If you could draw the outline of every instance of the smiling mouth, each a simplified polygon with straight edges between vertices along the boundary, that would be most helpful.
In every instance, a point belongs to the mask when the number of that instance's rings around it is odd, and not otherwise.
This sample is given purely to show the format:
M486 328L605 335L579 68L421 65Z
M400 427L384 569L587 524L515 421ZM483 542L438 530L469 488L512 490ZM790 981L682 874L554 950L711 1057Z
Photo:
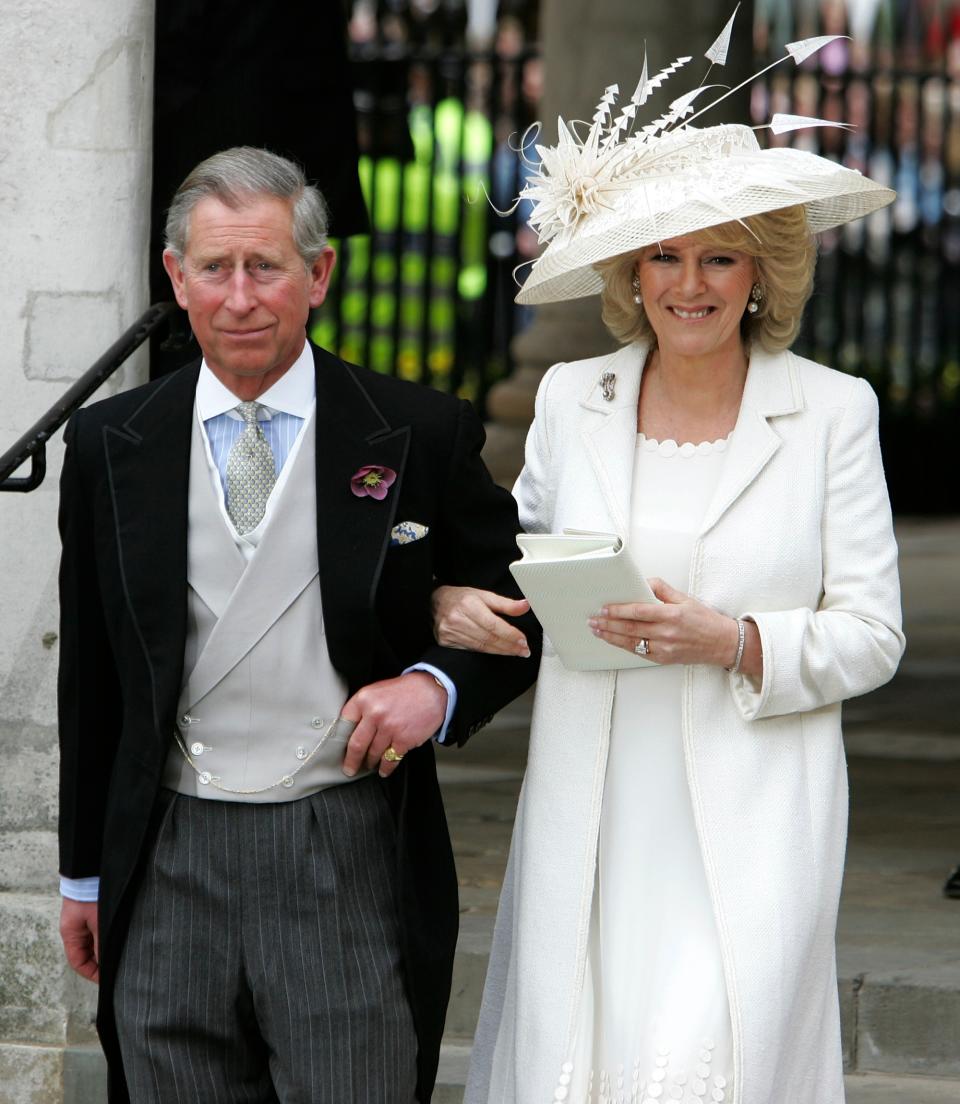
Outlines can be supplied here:
M708 306L695 311L685 310L677 307L669 308L674 315L683 320L697 320L707 317L715 308Z
M268 327L262 327L253 329L245 331L228 330L222 331L229 337L248 337L260 334L265 333Z

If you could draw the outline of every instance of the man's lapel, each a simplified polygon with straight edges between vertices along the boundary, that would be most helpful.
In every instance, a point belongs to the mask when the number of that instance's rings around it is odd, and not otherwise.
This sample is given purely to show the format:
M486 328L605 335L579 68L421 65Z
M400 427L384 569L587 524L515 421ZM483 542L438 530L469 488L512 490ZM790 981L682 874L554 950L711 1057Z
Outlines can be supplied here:
M122 426L104 428L104 448L113 507L124 594L150 668L153 685L155 724L159 725L164 704L177 701L183 661L186 620L188 491L192 417L199 364L174 373L161 382Z
M317 372L316 461L318 556L323 609L330 656L335 667L346 675L353 688L368 681L374 654L383 644L374 615L374 598L396 516L410 440L410 426L391 426L350 366L324 350L313 347ZM396 472L396 480L383 500L356 497L351 490L351 478L359 468L376 464Z

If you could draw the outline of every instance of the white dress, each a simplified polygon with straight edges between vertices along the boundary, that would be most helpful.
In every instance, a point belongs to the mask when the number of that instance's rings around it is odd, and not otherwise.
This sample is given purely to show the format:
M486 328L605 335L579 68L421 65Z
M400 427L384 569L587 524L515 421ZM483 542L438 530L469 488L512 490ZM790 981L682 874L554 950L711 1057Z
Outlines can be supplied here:
M580 1004L574 1061L565 1064L556 1096L572 1104L702 1104L732 1099L732 1042L728 1001L720 949L688 788L681 725L683 667L666 665L618 672L602 810L596 887L591 921L590 948ZM632 488L630 542L645 576L659 576L678 589L686 590L693 542L720 475L727 441L695 445L647 439L641 433L637 441Z

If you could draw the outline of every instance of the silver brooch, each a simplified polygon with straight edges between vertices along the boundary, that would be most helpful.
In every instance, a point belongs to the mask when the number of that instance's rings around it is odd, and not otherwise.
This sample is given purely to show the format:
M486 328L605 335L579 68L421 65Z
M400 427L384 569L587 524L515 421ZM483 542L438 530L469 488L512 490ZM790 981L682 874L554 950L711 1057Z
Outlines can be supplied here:
M603 399L609 402L614 400L615 394L615 389L616 373L604 372L601 376L599 381L602 392Z

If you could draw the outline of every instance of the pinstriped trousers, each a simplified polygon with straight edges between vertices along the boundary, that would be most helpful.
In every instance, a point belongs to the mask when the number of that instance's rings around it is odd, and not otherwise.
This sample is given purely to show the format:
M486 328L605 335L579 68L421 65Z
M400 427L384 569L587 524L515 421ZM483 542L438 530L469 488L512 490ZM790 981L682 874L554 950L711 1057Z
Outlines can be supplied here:
M116 982L115 1007L124 1071L133 1104L410 1104L414 1099L417 1043L401 970L395 885L394 824L375 776L281 804L230 803L171 794L133 910Z

